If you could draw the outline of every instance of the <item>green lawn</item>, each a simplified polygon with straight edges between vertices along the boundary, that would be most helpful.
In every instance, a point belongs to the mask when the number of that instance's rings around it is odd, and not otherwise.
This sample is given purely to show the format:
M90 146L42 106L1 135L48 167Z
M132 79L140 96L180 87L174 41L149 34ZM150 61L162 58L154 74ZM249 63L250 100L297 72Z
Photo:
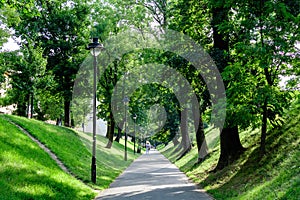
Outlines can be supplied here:
M97 161L97 177L96 184L92 184L90 176L91 172L91 161L92 139L91 134L76 132L71 129L52 125L39 121L10 115L6 115L6 117L18 124L25 129L36 138L44 144L55 154L76 177L95 189L102 189L107 188L112 181L125 169L129 166L134 159L139 156L138 154L134 155L130 145L128 145L128 161L124 162L124 145L114 142L112 148L110 149L105 148L107 141L107 139L101 136L97 136L97 149L96 153Z
M300 199L300 122L300 106L298 102L287 115L286 123L281 129L269 131L267 139L267 153L261 160L259 157L259 144L260 130L250 130L242 132L240 135L243 146L247 147L247 151L235 163L216 173L209 172L216 166L219 155L219 145L212 149L209 158L199 165L194 165L197 160L197 150L195 146L190 153L189 153L180 160L174 163L193 180L205 189L216 199L225 199L250 200L255 199L259 200L264 199L281 199L296 200ZM161 150L164 155L174 162L173 145L170 144Z
M92 199L96 194L89 187L67 174L63 172L51 158L48 154L44 152L41 148L17 128L6 121L0 116L0 200L29 199L36 199L34 200L43 199L67 199L71 200L76 199Z

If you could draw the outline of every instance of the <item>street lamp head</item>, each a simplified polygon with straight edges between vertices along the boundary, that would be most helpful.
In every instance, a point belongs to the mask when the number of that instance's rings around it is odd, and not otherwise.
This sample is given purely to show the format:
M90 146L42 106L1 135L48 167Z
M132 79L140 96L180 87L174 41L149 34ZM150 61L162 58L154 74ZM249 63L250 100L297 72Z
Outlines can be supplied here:
M88 44L87 50L90 50L92 55L94 56L98 56L100 53L102 49L104 49L103 45L98 42L98 38L93 38L93 42Z
M135 120L137 119L137 115L135 113L133 116L134 121Z
M124 105L125 104L128 104L129 103L129 99L126 95L123 100Z

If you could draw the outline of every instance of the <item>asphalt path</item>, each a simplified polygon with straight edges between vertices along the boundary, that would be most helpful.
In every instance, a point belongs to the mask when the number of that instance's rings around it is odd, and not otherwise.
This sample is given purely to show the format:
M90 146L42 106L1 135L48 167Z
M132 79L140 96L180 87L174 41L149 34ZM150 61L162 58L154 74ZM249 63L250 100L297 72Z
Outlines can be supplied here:
M212 200L212 198L202 190L196 187L196 185L189 181L185 174L180 171L176 166L168 161L165 157L155 150L151 150L149 154L143 154L130 165L110 186L110 188L102 191L95 200L119 200L123 199L138 200L146 200L150 199L159 200Z

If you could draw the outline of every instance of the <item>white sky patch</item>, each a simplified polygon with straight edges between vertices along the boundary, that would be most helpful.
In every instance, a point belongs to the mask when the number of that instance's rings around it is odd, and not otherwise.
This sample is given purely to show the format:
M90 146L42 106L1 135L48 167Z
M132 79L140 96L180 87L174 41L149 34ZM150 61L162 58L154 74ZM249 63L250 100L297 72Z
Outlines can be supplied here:
M2 48L1 51L12 51L19 50L20 48L20 47L17 43L16 41L11 38L8 38L8 42L4 43Z

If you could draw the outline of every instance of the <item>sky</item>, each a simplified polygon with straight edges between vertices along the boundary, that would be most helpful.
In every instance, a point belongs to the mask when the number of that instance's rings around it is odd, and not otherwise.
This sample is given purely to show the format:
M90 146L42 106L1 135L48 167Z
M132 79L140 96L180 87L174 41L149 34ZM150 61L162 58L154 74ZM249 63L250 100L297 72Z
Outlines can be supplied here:
M2 51L11 51L18 50L20 48L18 44L11 38L8 38L8 42L7 42L4 44L2 49L4 50Z

